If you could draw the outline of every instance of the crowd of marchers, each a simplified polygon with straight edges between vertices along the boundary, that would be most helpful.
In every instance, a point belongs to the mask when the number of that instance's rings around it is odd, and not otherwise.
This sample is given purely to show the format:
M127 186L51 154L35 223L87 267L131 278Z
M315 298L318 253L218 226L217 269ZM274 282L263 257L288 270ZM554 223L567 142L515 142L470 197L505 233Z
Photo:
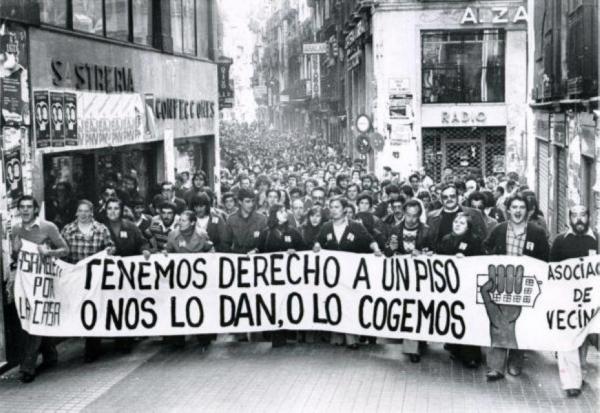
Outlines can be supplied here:
M146 200L138 193L136 175L119 176L104 184L98 203L65 197L60 182L56 184L57 199L49 203L48 220L40 218L39 202L31 196L23 196L18 203L21 222L12 229L12 253L15 261L23 239L38 244L40 255L59 257L73 263L104 250L116 256L208 252L221 252L245 254L322 249L391 256L397 254L441 254L463 256L497 254L518 256L525 255L546 261L556 261L598 253L598 236L591 230L588 210L582 206L571 207L564 232L551 239L543 212L539 210L535 194L516 173L485 175L478 169L462 170L444 169L440 182L435 182L422 168L405 178L388 166L380 177L368 172L363 160L344 157L342 149L315 137L266 130L254 125L225 124L221 132L221 155L220 198L209 187L206 173L179 172L174 182L163 182L158 193ZM501 380L507 374L520 376L524 358L524 350L494 347L486 349L475 346L448 344L443 346L451 358L475 369L487 363L487 381ZM26 334L20 371L22 382L31 382L39 372L56 364L58 358L53 339ZM334 333L278 331L264 334L276 347L291 341L302 342L325 341L355 350L376 342L376 338ZM587 339L579 350L557 353L561 384L569 397L579 396L584 382L582 375L588 344ZM418 364L427 347L427 343L404 339L401 344L410 361ZM84 358L86 362L96 361L104 349L100 338L86 338ZM137 340L121 338L114 341L118 350L129 352ZM200 335L195 338L201 347L209 346L215 335ZM185 336L164 338L172 346L185 346ZM256 340L258 333L235 335L238 340ZM38 353L43 355L41 365L37 365Z

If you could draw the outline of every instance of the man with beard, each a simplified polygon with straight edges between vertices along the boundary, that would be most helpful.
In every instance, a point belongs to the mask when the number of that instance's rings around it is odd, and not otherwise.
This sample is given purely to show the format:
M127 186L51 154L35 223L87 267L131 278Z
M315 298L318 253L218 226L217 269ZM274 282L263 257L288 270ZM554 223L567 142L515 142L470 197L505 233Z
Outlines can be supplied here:
M552 246L550 254L550 261L554 262L591 255L596 255L598 252L598 237L592 230L589 225L589 214L588 209L584 206L575 206L570 209L569 213L570 229L556 237ZM562 388L565 390L568 397L577 397L581 392L583 381L582 371L581 367L585 362L588 344L586 338L579 349L570 351L558 352L558 360L559 374Z
M329 211L327 207L325 207L326 196L326 192L324 188L320 187L314 187L311 193L312 206L315 206L321 208L321 214L324 222L329 220Z
M483 244L484 251L489 255L502 255L519 256L526 255L544 261L548 261L549 251L549 245L544 231L537 226L527 222L527 206L526 201L521 195L515 195L507 199L506 205L508 221L498 224L492 231ZM504 378L505 368L511 376L517 376L521 374L524 350L501 348L503 347L491 347L487 359L489 370L486 375L488 381L494 381Z
M159 214L153 217L149 228L148 228L146 236L150 239L154 252L156 252L164 250L167 242L169 233L175 229L178 225L179 217L176 213L176 206L169 202L164 202L159 208Z
M374 215L382 219L388 215L388 210L393 201L397 199L401 196L401 192L399 187L394 184L390 184L385 187L385 192L387 196L387 200L379 203L375 209Z
M395 227L396 227L402 223L404 216L404 207L406 200L404 196L400 196L390 201L392 212L383 218L381 222L381 226L387 240L390 236L394 231Z
M486 226L481 212L472 208L461 206L458 201L458 190L454 184L445 184L441 191L442 208L433 211L428 215L427 224L431 228L432 245L435 251L441 240L446 235L451 233L454 219L459 212L463 212L471 217L473 225L473 233L480 239L485 239L487 232Z

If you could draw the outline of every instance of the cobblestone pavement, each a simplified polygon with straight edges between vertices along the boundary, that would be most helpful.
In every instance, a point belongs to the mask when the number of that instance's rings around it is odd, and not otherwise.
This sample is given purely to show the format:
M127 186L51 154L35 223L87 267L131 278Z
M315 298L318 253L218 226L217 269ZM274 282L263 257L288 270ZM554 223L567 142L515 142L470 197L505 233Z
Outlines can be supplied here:
M328 411L341 412L401 411L406 412L464 412L497 411L540 412L567 411L571 413L600 411L598 367L600 363L600 354L594 350L588 355L587 385L579 399L568 399L560 389L555 359L551 353L528 352L523 375L492 383L485 382L485 369L469 370L452 361L439 345L432 344L420 364L411 364L401 352L400 346L391 344L367 346L355 351L323 344L294 344L273 350L268 343L237 343L221 339L203 353L190 338L184 350L170 350L157 341L147 340L139 344L131 355L112 354L91 365L82 364L82 340L72 340L61 345L61 361L56 368L41 375L29 386L18 383L16 369L6 373L0 382L0 411L13 412L43 411L136 412L182 411L223 412L231 411L272 412Z

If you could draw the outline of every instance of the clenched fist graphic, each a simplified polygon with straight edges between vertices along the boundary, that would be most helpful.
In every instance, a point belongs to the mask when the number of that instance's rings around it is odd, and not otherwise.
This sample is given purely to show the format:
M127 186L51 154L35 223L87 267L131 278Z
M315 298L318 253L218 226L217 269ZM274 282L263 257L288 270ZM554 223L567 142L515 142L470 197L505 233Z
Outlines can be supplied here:
M522 307L518 305L512 305L500 304L492 300L491 294L521 294L523 288L524 268L521 264L516 267L513 265L490 265L488 268L488 280L480 289L482 297L490 323L490 327L491 343L492 347L513 348L518 348L515 330L516 322L522 312Z

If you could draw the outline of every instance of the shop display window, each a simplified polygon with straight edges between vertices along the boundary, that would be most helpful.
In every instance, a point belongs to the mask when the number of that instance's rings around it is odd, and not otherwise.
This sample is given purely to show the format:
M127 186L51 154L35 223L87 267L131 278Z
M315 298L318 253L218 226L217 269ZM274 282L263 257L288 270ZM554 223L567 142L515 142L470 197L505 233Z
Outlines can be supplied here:
M171 24L173 43L173 48L174 52L194 55L196 54L196 13L195 0L171 0Z
M489 29L491 30L467 31L428 31L422 33L422 95L423 103L455 103L504 102L505 66L505 32L501 30Z

